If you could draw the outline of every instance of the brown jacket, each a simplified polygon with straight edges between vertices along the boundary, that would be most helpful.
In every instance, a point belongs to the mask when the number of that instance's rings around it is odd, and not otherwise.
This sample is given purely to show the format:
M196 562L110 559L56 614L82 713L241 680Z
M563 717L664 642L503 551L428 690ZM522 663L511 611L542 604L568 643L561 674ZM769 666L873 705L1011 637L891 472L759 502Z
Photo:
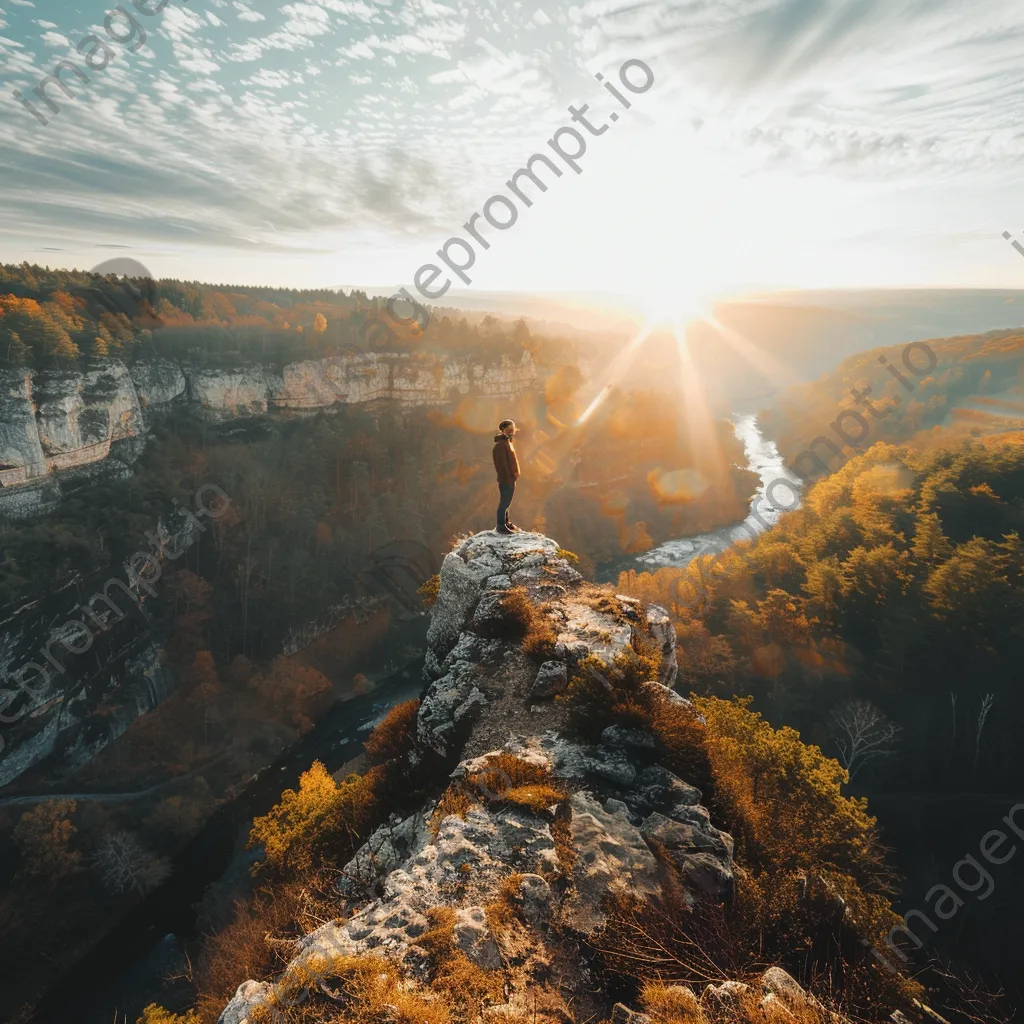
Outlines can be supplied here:
M499 484L510 484L515 482L520 474L520 468L512 439L500 432L494 439L495 443L492 453L493 460Z

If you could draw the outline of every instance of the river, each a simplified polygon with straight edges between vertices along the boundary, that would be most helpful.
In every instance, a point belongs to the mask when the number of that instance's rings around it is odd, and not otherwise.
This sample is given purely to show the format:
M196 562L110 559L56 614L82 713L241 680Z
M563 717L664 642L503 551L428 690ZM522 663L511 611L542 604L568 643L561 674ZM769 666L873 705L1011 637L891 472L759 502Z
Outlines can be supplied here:
M748 540L775 525L786 511L798 507L802 490L802 481L786 467L775 443L763 437L755 415L738 415L732 420L735 436L743 444L747 469L757 474L760 482L750 502L750 514L742 521L722 526L705 533L667 541L641 554L616 559L599 567L598 578L600 582L616 582L619 573L629 570L654 571L662 567L684 567L700 555L720 553L738 541ZM773 497L778 501L791 503L788 509L776 507L766 496L766 490L772 482L782 480L787 485L773 490Z

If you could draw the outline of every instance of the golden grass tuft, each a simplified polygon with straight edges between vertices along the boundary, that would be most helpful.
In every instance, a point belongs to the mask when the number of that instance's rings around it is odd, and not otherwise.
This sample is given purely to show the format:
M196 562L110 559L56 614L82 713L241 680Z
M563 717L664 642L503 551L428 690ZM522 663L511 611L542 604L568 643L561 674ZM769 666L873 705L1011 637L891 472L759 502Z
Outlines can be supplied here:
M524 587L514 587L505 592L500 600L501 618L490 627L490 633L500 639L519 641L521 649L528 655L546 659L553 657L557 634L548 612L537 606Z
M501 795L503 800L514 805L524 807L538 814L546 811L552 805L556 805L565 799L565 794L552 786L545 784L529 784L508 789Z
M648 981L643 984L641 991L641 1004L645 1012L651 1016L656 1024L705 1024L705 1019L696 995L688 986L677 984L665 984L660 982Z
M475 964L457 945L453 931L457 916L454 907L443 906L429 910L427 914L431 927L414 942L428 957L432 990L441 994L451 1007L457 1019L470 1020L477 1018L485 1004L502 1001L504 991L504 975L502 971L488 971Z
M514 924L518 918L518 908L520 892L520 887L523 875L515 872L502 879L498 885L494 901L484 908L488 924L493 934L497 937L507 932Z
M454 814L465 820L466 814L476 801L472 798L464 785L457 783L448 787L440 797L428 825L429 830L432 836L436 837L445 818Z
M485 768L473 775L453 782L444 792L438 802L429 825L432 835L436 836L444 819L453 814L465 819L466 814L473 805L479 803L497 804L506 803L527 808L535 813L542 813L549 807L565 799L565 793L550 784L549 772L545 767L503 751L490 757Z
M421 989L406 977L398 966L381 956L312 956L302 963L293 965L279 979L266 1003L251 1010L249 1016L250 1024L280 1024L284 1021L306 1024L343 1020L348 1024L453 1024L452 1007L443 994ZM313 995L321 982L327 982L342 994L343 1016L321 1004Z
M419 587L417 591L424 609L428 610L432 608L436 602L438 598L440 590L440 574L435 574Z

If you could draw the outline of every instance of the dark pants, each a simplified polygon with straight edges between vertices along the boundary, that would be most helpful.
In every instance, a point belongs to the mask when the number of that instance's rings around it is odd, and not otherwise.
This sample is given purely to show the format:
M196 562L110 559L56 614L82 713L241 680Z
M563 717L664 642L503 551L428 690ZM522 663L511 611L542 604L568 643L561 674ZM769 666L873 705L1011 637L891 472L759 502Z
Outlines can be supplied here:
M507 484L499 483L499 491L500 499L497 511L497 528L503 527L508 519L508 510L513 500L515 489L515 482Z

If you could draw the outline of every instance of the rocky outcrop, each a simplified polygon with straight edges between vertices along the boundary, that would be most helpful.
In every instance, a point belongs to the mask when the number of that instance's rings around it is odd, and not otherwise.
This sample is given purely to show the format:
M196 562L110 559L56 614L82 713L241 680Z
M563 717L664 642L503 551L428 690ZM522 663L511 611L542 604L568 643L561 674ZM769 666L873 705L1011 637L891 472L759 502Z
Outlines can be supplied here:
M0 370L0 515L21 518L52 509L60 498L62 482L103 473L126 474L142 450L149 418L179 405L210 423L219 424L245 418L310 414L346 405L387 399L405 406L440 405L469 394L511 398L535 387L537 376L530 354L524 351L522 358L485 366L466 361L400 353L349 354L288 364L281 369L258 365L227 369L179 365L167 359L144 360L129 367L114 359L84 371Z
M464 539L444 559L428 637L425 689L418 714L413 762L430 771L447 762L449 791L468 796L461 812L441 810L458 804L433 799L409 818L394 818L373 832L340 874L338 917L300 940L286 976L310 977L337 956L385 955L417 978L425 955L417 940L446 912L456 946L478 967L506 972L506 1005L491 1008L497 1018L524 1013L531 985L561 959L562 976L574 975L582 992L594 984L585 961L563 962L607 924L611 899L657 897L670 871L690 904L728 901L732 892L732 838L712 824L699 790L661 765L654 735L637 726L609 725L592 744L569 732L559 695L583 663L608 667L637 640L655 641L664 653L658 679L649 680L654 700L687 702L670 688L677 678L674 631L665 612L585 583L550 538L525 532L503 537L489 531ZM509 628L503 599L515 588L520 628L526 618L521 600L547 621L548 658L523 652L524 636ZM221 1015L221 1024L249 1024L254 1008L278 999L276 983L248 981ZM533 789L492 789L510 770L538 780ZM643 1017L623 1006L618 1014L623 1020Z

